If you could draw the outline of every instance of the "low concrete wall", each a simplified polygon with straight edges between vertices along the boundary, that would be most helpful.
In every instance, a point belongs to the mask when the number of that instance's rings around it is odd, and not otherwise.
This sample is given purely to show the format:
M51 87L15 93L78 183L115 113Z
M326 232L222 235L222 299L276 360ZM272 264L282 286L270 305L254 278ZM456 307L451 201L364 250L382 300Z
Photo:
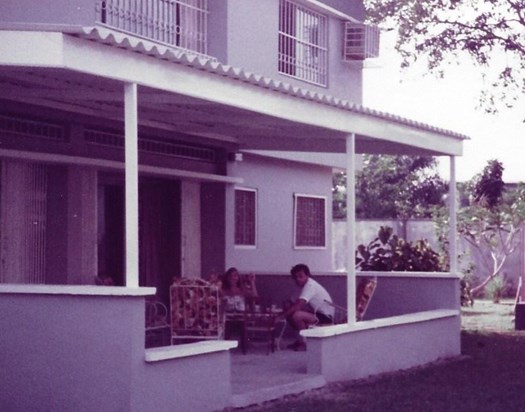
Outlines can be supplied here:
M231 362L229 348L236 346L236 342L205 341L196 343L163 348L149 349L146 353L146 362L140 362L139 369L132 389L133 410L138 412L147 411L191 411L195 412L219 410L229 405L232 393L231 382Z
M155 288L138 288L79 286L0 285L0 354L0 410L13 411L39 410L80 411L158 411L189 410L193 412L219 410L228 406L231 398L231 362L229 350L238 343L229 341L212 341L145 350L144 309L145 296L155 293ZM457 278L448 275L383 274L379 281L393 288L373 296L372 303L382 308L382 316L415 308L421 313L364 321L351 326L341 325L313 329L303 332L308 340L308 374L323 374L327 380L353 379L383 372L402 369L459 354L459 304L455 292ZM289 276L267 275L259 278L261 295L272 292L267 299L281 298L295 289ZM317 277L336 297L345 290L346 276L325 274ZM426 299L413 299L416 293L422 294ZM406 290L406 296L395 290Z
M444 308L454 309L459 307L459 279L453 275L441 273L434 273L396 272L367 272L358 274L358 276L378 276L377 287L364 319L368 320ZM262 305L269 306L273 304L281 305L284 300L297 297L300 291L289 274L281 273L270 274L256 273L257 287ZM328 290L335 304L346 307L346 274L341 273L321 274L314 274L314 278L318 281Z
M145 296L155 293L155 288L137 288L82 286L0 285L0 354L0 411L172 411L176 410L209 411L227 407L231 394L230 348L236 346L236 342L215 341L177 347L145 350L144 309Z
M426 311L440 309L460 309L460 295L459 278L450 274L430 273L388 273L374 272L370 274L379 276L377 286L365 316L365 320L377 319Z
M354 326L341 325L315 328L301 333L307 338L308 350L308 374L322 374L327 381L333 381L357 379L381 373L395 371L426 364L441 358L447 358L460 355L460 315L458 310L438 310L378 320L360 322Z

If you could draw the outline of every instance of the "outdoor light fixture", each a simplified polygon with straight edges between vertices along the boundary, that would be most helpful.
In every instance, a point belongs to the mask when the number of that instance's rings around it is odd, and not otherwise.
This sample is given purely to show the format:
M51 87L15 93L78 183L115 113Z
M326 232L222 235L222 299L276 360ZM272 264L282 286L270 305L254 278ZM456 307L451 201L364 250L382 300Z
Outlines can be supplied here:
M228 160L231 162L242 162L243 160L243 153L239 152L230 152L228 155Z

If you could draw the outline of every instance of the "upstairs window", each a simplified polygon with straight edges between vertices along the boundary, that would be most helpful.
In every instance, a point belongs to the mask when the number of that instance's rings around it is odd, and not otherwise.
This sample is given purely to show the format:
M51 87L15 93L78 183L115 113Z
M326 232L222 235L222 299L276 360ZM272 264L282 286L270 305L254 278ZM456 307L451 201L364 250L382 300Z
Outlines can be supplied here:
M105 0L100 2L98 7L99 21L108 26L140 36L179 47L203 55L207 55L207 30L208 0L136 0L132 1L112 0Z
M321 196L314 196L295 194L294 197L294 248L326 248L326 198Z
M239 246L256 247L256 214L257 194L256 190L250 189L235 189L235 245Z
M328 50L327 17L304 7L300 6L289 0L280 0L279 35L279 45L278 68L279 72L318 85L327 86L327 62Z

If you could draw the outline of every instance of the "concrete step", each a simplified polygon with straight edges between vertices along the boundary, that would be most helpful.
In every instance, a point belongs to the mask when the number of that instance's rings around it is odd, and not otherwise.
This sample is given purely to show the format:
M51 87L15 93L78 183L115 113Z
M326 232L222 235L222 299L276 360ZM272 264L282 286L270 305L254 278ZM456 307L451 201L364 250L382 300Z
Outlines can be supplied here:
M254 388L242 393L233 394L231 398L230 405L232 407L239 408L281 398L287 395L299 394L306 391L322 387L326 385L326 380L320 375L304 375L301 377L294 376L294 380L287 383L278 384L273 386L267 386L259 388Z

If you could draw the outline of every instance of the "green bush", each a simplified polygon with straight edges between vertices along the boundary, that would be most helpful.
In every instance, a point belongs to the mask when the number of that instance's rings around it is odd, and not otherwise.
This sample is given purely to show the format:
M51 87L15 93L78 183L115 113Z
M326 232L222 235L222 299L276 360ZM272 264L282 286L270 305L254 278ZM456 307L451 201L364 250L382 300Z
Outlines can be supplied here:
M439 254L434 251L426 240L419 240L413 243L404 240L393 234L393 229L387 226L381 226L377 237L366 246L362 244L358 246L356 253L356 267L361 270L366 271L412 271L431 272L442 271Z

